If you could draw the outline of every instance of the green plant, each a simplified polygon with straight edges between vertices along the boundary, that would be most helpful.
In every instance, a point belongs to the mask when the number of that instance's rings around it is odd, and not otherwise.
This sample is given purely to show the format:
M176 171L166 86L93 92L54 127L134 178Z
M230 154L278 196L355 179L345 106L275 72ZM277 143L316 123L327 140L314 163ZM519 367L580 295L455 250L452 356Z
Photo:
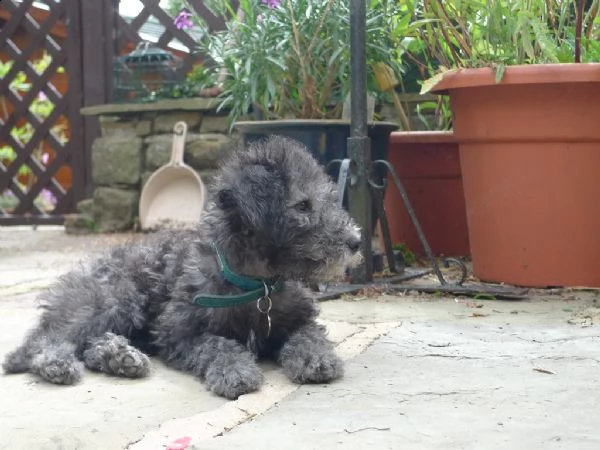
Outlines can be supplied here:
M429 101L418 104L416 108L416 114L419 119L425 128L430 131L432 130L445 131L450 130L452 122L451 123L452 116L448 99L447 97L439 97L434 101Z
M415 10L420 20L420 31L417 36L429 53L428 58L437 63L436 74L422 85L422 92L428 92L448 69L491 67L495 69L497 81L501 80L507 65L584 62L596 61L600 53L598 26L598 13L600 0L591 0L586 3L582 0L454 0L450 1L424 0L418 3Z
M400 37L398 54L403 69L403 75L396 90L403 94L419 93L424 80L429 78L439 70L440 64L430 50L424 38L423 28L432 20L422 15L421 2L415 1L400 2L396 16L395 34ZM448 98L440 96L434 100L419 102L416 106L415 113L425 130L450 130L452 118Z
M349 4L344 0L241 0L236 11L228 1L221 2L221 13L231 18L227 30L209 35L200 42L201 49L212 58L218 67L224 69L222 107L228 107L232 121L254 108L269 118L336 118L340 116L343 102L350 89L349 50L350 35ZM391 67L397 75L401 73L402 27L407 22L398 2L391 0L370 0L367 17L367 58L369 91L377 90L372 67L378 62L384 62Z
M402 254L404 261L405 265L408 267L413 265L416 261L416 257L414 253L407 247L405 243L399 243L393 246L393 250L398 251Z
M211 87L215 85L217 78L215 71L206 67L202 64L196 64L191 71L187 74L184 82L182 83L172 85L158 89L154 94L153 99L164 98L174 99L181 98L197 97L201 95L203 90Z

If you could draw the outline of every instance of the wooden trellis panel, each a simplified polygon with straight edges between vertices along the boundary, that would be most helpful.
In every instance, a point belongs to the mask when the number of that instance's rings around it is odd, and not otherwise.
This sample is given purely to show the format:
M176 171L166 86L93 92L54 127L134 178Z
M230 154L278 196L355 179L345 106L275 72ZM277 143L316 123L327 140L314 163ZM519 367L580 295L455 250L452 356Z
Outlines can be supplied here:
M81 190L83 183L83 158L79 133L72 130L80 130L80 108L78 84L71 81L78 70L69 70L77 61L68 60L78 54L77 40L68 36L66 1L49 1L43 2L4 0L0 4L0 16L3 22L0 33L0 57L9 70L0 80L0 146L3 150L0 165L0 224L28 224L63 223L63 214L73 210L76 199L74 191ZM47 63L42 66L37 63L45 54ZM6 65L11 60L13 65Z

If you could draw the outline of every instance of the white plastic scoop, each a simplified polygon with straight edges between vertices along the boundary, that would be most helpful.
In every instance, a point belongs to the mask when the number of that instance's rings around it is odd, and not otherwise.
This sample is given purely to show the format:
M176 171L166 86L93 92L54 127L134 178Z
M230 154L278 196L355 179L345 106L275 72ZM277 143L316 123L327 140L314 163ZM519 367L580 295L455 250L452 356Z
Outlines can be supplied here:
M161 228L188 227L199 223L205 203L205 187L199 175L190 167L183 162L184 150L187 131L187 126L185 122L177 122L174 127L174 135L170 162L153 173L145 185L142 191L139 204L139 217L141 228L145 230Z

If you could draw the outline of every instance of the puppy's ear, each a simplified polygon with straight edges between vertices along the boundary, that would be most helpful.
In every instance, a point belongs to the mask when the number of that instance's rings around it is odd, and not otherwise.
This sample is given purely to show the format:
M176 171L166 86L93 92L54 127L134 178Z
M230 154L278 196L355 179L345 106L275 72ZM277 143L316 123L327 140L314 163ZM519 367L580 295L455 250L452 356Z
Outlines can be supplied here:
M260 164L251 164L242 168L239 172L225 180L223 186L216 194L216 200L218 207L227 213L231 224L236 226L253 230L264 229L280 215L284 193L282 180L280 176L270 165Z
M242 220L239 209L239 204L236 198L235 189L227 188L222 188L216 192L215 201L219 209L226 213L229 225L232 232L239 232L243 227Z

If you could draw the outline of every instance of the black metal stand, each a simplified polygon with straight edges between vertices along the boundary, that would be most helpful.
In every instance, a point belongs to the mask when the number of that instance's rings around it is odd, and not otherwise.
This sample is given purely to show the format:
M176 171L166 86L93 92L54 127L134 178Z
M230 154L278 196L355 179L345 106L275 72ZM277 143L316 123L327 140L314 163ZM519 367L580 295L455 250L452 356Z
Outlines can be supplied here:
M351 77L351 132L348 141L348 156L354 164L352 173L354 182L349 184L349 211L363 230L361 248L363 255L372 255L371 232L363 232L371 229L371 208L368 182L370 173L371 155L370 141L367 130L367 93L366 70L366 33L365 29L366 17L366 0L351 0L350 9L350 41L351 50L350 55ZM373 281L373 275L372 258L364 258L364 263L352 271L352 278L362 283Z

